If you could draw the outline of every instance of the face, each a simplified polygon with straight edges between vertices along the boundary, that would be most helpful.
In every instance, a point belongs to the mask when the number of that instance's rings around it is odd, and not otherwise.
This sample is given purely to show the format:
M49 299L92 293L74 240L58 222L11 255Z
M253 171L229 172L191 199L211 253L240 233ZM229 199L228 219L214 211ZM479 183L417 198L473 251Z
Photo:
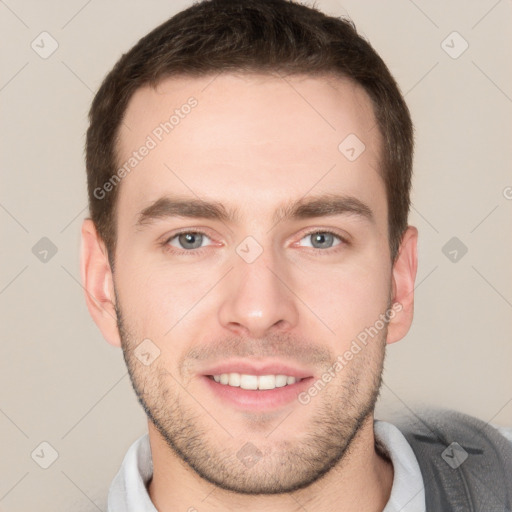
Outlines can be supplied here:
M168 79L153 88L141 88L130 101L120 133L118 152L120 166L135 158L119 189L114 283L117 325L132 384L147 415L173 455L184 461L200 476L222 488L244 493L285 493L311 484L341 460L358 430L373 411L380 385L388 323L399 310L390 310L396 289L389 251L385 186L378 170L381 140L369 98L359 86L340 78L220 75L216 77Z

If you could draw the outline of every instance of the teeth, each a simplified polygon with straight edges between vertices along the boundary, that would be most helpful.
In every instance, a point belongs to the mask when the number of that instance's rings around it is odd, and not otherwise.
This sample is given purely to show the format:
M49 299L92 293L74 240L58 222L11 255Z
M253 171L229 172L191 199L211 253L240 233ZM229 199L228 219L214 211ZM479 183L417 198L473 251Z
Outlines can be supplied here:
M229 376L229 385L235 387L240 387L241 382L241 378L240 374L236 373L230 373Z
M239 387L248 390L269 390L293 384L301 380L291 376L281 375L264 375L260 376L235 373L225 373L213 376L215 382L234 387Z
M276 387L282 387L286 385L287 385L287 379L288 377L284 375L276 375L275 383Z
M254 390L258 389L258 383L259 377L254 375L249 375L243 374L241 375L240 376L240 387L243 389L250 390Z

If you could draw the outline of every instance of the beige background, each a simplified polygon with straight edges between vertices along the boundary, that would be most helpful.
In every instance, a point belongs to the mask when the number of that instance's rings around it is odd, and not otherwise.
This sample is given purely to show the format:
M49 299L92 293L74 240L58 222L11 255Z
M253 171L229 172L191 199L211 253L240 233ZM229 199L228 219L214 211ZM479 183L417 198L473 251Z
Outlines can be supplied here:
M87 112L95 90L117 59L143 35L190 2L117 0L67 1L0 1L1 57L2 76L0 81L2 186L0 193L0 218L2 229L0 280L1 323L0 390L0 511L106 511L106 492L130 444L146 430L145 415L135 400L120 351L107 344L90 318L85 305L79 274L79 230L87 205L83 150ZM420 256L414 325L406 339L388 349L384 386L376 417L385 419L391 411L416 407L422 403L452 407L498 425L512 425L512 265L512 179L511 170L512 59L511 0L453 1L324 1L317 5L331 14L348 14L388 64L406 96L416 127L417 146L411 223L420 228ZM49 32L60 46L45 60L30 47L43 30ZM470 46L455 60L444 51L441 43L456 30ZM33 461L45 440L59 453L57 459L46 471ZM467 245L468 253L454 263L441 250L453 236ZM42 237L50 238L58 252L44 263L31 250ZM461 50L463 41L452 36L444 43L452 53Z

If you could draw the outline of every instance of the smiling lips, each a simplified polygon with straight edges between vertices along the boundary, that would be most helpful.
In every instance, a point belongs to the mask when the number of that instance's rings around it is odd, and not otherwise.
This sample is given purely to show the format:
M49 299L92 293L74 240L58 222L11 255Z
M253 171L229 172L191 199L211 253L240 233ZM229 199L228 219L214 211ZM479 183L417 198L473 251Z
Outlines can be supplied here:
M208 378L216 383L221 384L223 388L238 388L239 390L254 391L260 390L268 391L283 388L297 384L303 380L312 377L311 370L291 366L285 362L275 361L253 361L239 359L235 360L225 361L209 368L204 374Z
M267 372L257 374L232 371L215 372L211 374L202 376L202 381L211 394L212 398L220 400L223 405L228 405L238 410L266 412L287 406L297 401L298 396L308 388L311 384L313 377L301 377L279 372L274 374Z

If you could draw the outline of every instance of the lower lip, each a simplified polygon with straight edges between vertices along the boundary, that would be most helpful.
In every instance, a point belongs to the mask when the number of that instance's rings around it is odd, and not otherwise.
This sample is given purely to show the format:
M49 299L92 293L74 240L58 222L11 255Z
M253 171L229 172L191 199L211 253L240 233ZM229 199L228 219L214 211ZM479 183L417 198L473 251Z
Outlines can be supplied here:
M239 387L235 387L218 383L207 376L203 376L202 379L214 395L224 402L246 410L261 411L278 408L286 405L294 401L298 401L298 395L307 389L314 377L305 378L300 381L293 384L270 390L246 390Z

